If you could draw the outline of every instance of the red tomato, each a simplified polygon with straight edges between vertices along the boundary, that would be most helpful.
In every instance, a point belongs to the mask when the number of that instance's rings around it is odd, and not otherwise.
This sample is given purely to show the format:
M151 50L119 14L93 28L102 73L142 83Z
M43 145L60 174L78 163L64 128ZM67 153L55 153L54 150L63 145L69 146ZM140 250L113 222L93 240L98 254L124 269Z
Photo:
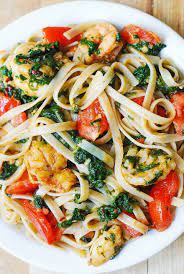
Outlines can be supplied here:
M133 228L123 223L121 223L122 228L128 232L133 238L138 237L142 235L141 233L137 231ZM135 219L136 219L134 215L134 214L126 212L127 211L124 211L122 212Z
M173 95L170 101L171 101L174 106L176 111L176 115L173 121L175 128L176 132L180 135L184 135L184 93L177 93Z
M23 112L13 118L11 120L11 124L14 126L12 127L16 127L22 123L26 120L27 120L27 116L25 112Z
M9 97L5 95L1 92L0 93L0 116L7 112L9 110L20 105L20 101L19 101L12 97Z
M144 100L144 96L139 96L141 97L138 97L131 100L133 101L139 105L142 106Z
M167 117L167 112L166 111L162 106L158 105L157 108L157 114L162 117Z
M65 47L70 44L81 39L81 35L77 35L77 36L69 40L62 34L72 28L66 27L45 27L47 28L43 28L43 30L45 37L49 43L52 43L58 41L60 42L60 46L63 47Z
M173 197L177 194L179 186L179 179L175 171L171 171L167 177L163 180L160 180L157 184L153 186L150 192L150 196L154 197L154 201L150 202L148 206L149 213L153 224L155 228L159 231L163 231L169 227L172 222L173 218L173 215L171 211L171 201Z
M0 116L2 115L11 109L20 105L20 101L15 99L16 98L10 97L9 97L5 95L1 92L0 93ZM18 126L20 124L26 120L27 118L27 116L25 112L23 112L13 118L12 118L11 122L14 127Z
M55 217L52 212L49 212L46 216L47 219L51 225L53 231L54 237L54 242L56 242L60 240L63 232L65 230L60 228L57 225L58 223Z
M121 32L121 37L122 35L123 40L130 44L134 44L139 43L140 39L141 41L145 41L153 45L154 45L161 42L161 41L157 34L154 33L150 31L145 30L138 26L131 24L124 27Z
M34 207L34 206L30 201L26 200L22 200L21 203L29 219L35 227L43 239L49 244L51 244L59 240L60 233L58 230L59 228L57 227L56 229L56 224L57 222L54 216L51 212L47 215L44 215L43 211Z
M30 182L27 171L25 171L18 181L7 187L6 192L8 194L25 194L32 193L38 188L38 184L34 184Z
M89 107L84 110L79 112L77 120L77 128L80 136L84 137L84 138L89 140L94 141L102 134L106 131L107 131L109 127L106 117L100 104L97 98Z

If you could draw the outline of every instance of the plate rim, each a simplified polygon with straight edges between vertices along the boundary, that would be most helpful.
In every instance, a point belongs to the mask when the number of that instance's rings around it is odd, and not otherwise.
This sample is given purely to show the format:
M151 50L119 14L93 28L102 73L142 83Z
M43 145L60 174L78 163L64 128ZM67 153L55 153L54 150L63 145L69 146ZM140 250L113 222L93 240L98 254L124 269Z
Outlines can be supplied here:
M180 35L169 26L157 18L138 9L124 4L111 2L107 2L103 0L88 0L86 1L78 0L76 1L66 1L59 3L47 5L43 7L34 10L18 18L7 25L0 29L0 34L4 32L13 25L16 24L37 13L42 13L42 9L43 10L59 6L68 6L76 4L83 4L81 5L93 4L91 3L98 5L118 6L121 8L129 9L129 10L139 14L147 17L165 27L165 28L170 34L174 35L175 39L177 38L179 43L182 43L184 47L184 41L181 35ZM104 270L109 272L118 270L133 266L148 259L159 252L167 247L179 237L184 231L184 226L180 225L178 228L175 235L167 241L166 242L166 243L146 257L145 258L141 258L141 257L137 260L123 268L122 267L117 265L114 267L115 266L110 266L108 270ZM38 264L40 263L34 259L35 260L25 258L24 254L15 254L15 251L3 244L0 239L0 247L1 247L9 253L14 256L29 264L35 265L43 269L53 271L60 272L59 268L58 270L52 267L44 267L42 263ZM89 273L102 273L105 271L99 267L94 271L89 271ZM68 273L72 273L72 270L65 270L67 269L63 270ZM85 273L86 269L82 270L80 270L81 273ZM183 210L183 215L184 213L184 208Z

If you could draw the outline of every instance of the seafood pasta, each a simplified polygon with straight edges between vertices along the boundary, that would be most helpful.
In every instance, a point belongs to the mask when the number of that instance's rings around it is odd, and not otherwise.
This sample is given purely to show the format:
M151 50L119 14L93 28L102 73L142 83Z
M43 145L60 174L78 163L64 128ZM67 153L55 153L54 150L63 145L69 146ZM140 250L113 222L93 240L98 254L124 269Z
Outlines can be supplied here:
M0 52L0 211L2 219L10 224L22 224L29 235L41 242L63 248L70 248L87 257L88 263L97 266L115 257L127 241L147 233L149 229L163 231L169 227L174 219L175 207L183 206L184 141L184 81L180 73L170 60L161 58L160 53L166 46L155 33L134 25L128 25L119 30L109 22L90 22L69 27L47 27L34 34L24 43L19 43L10 50Z

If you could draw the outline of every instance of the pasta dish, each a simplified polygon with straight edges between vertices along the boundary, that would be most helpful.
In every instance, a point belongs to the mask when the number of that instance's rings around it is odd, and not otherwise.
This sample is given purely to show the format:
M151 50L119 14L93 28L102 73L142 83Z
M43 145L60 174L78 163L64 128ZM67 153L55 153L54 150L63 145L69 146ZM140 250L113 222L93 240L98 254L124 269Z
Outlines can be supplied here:
M164 232L174 221L175 207L183 207L184 139L184 81L181 74L170 59L162 58L159 52L166 47L157 34L132 24L125 26L118 30L115 26L107 22L88 22L78 25L55 27L46 27L34 34L26 41L13 46L10 50L0 50L0 212L2 220L8 223L24 227L28 235L45 244L66 249L70 248L87 258L88 263L95 266L102 264L115 257L123 248L126 242L145 234L151 229Z

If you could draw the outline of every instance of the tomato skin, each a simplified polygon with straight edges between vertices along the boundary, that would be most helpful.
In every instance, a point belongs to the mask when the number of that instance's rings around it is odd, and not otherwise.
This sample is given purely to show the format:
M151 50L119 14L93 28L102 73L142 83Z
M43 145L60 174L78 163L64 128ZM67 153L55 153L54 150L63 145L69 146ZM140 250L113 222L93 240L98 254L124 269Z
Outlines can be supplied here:
M150 196L154 197L154 201L150 202L148 205L148 210L154 227L159 231L163 231L168 228L171 224L173 219L173 215L171 209L171 202L173 197L177 194L179 187L179 179L175 171L171 171L168 175L164 180L160 180L157 184L153 186L150 192Z
M121 33L121 36L124 41L130 44L135 44L140 42L140 40L143 41L145 41L151 44L152 45L154 45L161 42L160 37L159 39L158 35L153 32L145 30L142 28L136 25L131 24L126 26L125 26L120 33ZM137 35L139 37L134 37Z
M27 120L27 116L25 112L23 112L13 118L11 120L11 124L14 126L12 127L16 127L22 123L26 120Z
M44 214L43 213L40 209L36 209L32 203L30 201L26 200L22 200L21 203L29 219L35 227L38 232L45 241L47 241L48 244L52 244L54 241L54 236L53 231L51 225Z
M1 92L0 93L0 116L2 115L11 109L16 107L20 105L21 104L20 101L12 97L7 97L9 96L5 95ZM20 124L26 120L27 118L27 116L25 112L23 112L13 118L12 118L11 122L14 127L18 126Z
M59 228L57 225L58 223L55 217L52 212L49 212L46 216L47 219L51 225L53 231L54 237L54 242L56 242L60 240L63 233L64 229Z
M6 193L11 195L14 194L28 194L32 193L38 188L38 184L34 184L30 182L29 177L27 171L25 171L18 181L14 183L13 184L8 186L6 190Z
M139 97L133 98L132 101L133 101L139 105L142 106L143 105L144 97L146 96L141 96Z
M84 110L79 112L77 120L77 128L80 136L84 138L89 140L94 141L102 134L106 131L107 131L109 127L106 117L100 104L97 98L91 105ZM100 121L96 123L92 124L91 123L99 119L100 119Z
M139 231L137 231L133 228L123 223L121 223L121 227L125 230L134 238L138 237L142 235ZM126 211L124 211L122 212L135 219L136 219L134 215L135 214L130 213Z
M20 105L20 101L15 99L16 98L10 97L9 97L5 95L1 92L0 93L0 116L1 116L9 110Z
M21 200L20 202L24 209L29 219L35 227L38 232L45 241L47 241L48 244L52 244L55 242L60 240L63 230L60 230L57 226L57 221L52 212L49 212L46 216L43 212L42 209L38 209L34 207L34 206L30 201L26 200Z
M42 30L45 36L46 40L50 43L52 43L58 41L60 42L60 46L63 47L65 47L70 44L81 39L81 35L77 35L77 36L69 40L62 34L72 28L66 27L45 27L47 28L43 28L43 30Z
M176 111L176 115L173 121L177 134L182 135L184 135L184 93L177 93L173 95L170 101L174 106Z

